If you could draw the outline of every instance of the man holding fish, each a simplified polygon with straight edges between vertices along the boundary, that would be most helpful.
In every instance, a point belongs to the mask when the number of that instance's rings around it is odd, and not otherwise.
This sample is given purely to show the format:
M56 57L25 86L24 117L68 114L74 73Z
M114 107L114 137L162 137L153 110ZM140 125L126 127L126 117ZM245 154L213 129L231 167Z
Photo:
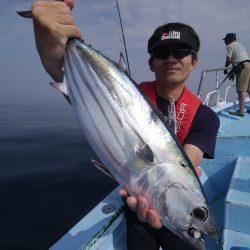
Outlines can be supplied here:
M150 55L149 64L150 69L155 75L155 81L141 83L140 87L145 94L158 108L172 128L184 150L191 162L197 175L201 176L201 171L198 167L203 157L210 158L214 158L214 152L216 137L219 125L219 121L215 113L209 108L201 104L198 98L193 95L185 86L185 82L189 75L197 66L197 56L200 46L199 38L195 31L190 26L179 23L171 23L158 27L148 41L148 51ZM34 23L34 29L37 48L44 67L48 74L57 82L63 81L64 74L63 70L64 58L68 38L82 38L82 35L75 23L71 13L74 4L74 0L56 1L51 0L49 1L37 0L32 7L32 12ZM181 240L172 232L163 226L157 211L149 205L148 200L143 196L129 196L128 192L123 187L119 192L122 197L126 200L127 204L126 212L128 249L159 249L160 245L163 249L173 250L194 249L185 242ZM189 234L195 238L194 233L190 231Z

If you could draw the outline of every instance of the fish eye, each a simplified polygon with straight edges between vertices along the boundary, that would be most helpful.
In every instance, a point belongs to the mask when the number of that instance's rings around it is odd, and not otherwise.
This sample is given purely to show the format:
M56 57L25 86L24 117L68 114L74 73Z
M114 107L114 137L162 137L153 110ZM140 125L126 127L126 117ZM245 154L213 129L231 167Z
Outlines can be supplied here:
M187 167L185 163L181 163L181 166L185 168L186 167Z
M208 217L208 210L206 208L202 207L197 207L199 208L195 208L191 214L191 216L198 220L202 221L206 221Z

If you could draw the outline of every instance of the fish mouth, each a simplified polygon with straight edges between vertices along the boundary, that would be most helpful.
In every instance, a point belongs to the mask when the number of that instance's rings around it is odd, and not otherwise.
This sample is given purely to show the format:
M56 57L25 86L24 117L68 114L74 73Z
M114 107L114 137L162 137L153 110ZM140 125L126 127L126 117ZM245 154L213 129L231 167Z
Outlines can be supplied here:
M193 246L198 250L207 250L207 248L205 244L205 242L203 238L204 235L203 232L195 228L189 228L188 230L184 232L184 234L187 240L192 243L192 247Z
M193 246L198 250L207 250L207 249L204 238L205 235L215 240L218 245L221 246L221 241L219 236L215 228L211 227L211 228L206 230L206 232L203 231L193 226L188 228L184 231L183 230L184 236L187 239L189 243L192 243L192 247Z
M203 235L201 231L194 228L189 228L188 231L187 231L190 236L196 239L200 239L202 236Z

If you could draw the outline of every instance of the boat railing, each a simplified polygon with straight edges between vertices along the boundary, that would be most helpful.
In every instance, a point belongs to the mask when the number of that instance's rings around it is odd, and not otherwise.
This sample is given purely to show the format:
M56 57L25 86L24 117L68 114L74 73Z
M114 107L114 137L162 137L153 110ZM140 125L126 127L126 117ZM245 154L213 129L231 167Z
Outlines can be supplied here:
M201 99L204 90L205 82L207 78L207 74L213 72L215 72L216 82L215 80L215 85L214 89L213 89L207 93L205 98L204 99L203 104L209 106L211 99L216 97L215 104L217 106L219 106L228 102L228 96L229 91L231 88L235 88L235 84L228 85L227 87L220 88L222 85L225 79L220 83L219 80L219 74L221 71L228 70L228 71L232 69L232 67L222 67L224 68L220 68L206 69L202 71L199 86L197 92L197 96Z

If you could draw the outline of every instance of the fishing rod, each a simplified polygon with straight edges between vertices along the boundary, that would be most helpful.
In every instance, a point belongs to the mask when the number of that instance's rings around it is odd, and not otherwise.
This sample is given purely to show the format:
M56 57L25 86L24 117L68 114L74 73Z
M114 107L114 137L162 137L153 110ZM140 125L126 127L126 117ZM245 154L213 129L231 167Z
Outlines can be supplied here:
M131 76L129 63L127 49L126 45L125 36L124 34L122 22L119 8L118 0L116 0L116 8L118 12L119 19L122 33L122 37L123 39L122 41L124 45L125 54L128 68L128 72L129 76Z

